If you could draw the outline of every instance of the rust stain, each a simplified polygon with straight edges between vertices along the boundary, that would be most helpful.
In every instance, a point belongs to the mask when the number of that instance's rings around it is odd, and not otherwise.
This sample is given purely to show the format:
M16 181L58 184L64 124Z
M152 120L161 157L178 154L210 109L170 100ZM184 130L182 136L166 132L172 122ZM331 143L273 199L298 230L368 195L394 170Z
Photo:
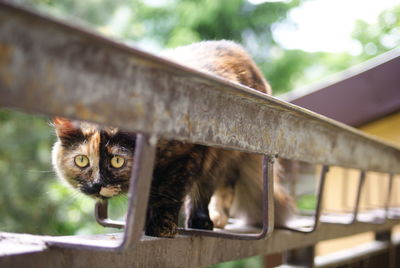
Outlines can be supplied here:
M47 73L46 71L47 75L47 78L48 82L53 83L55 80L55 76L53 63L52 62L48 62L46 67Z
M0 44L0 66L5 66L3 65L10 64L11 62L11 56L14 50L14 48L7 44L1 43Z
M14 48L7 44L1 43L0 44L0 81L3 81L3 84L10 87L14 80L14 76L10 69L11 64L12 60L12 55L14 51Z
M98 120L99 118L98 114L91 112L86 106L81 103L76 103L74 106L74 107L76 111L77 115L85 120Z
M188 114L184 114L181 120L181 122L187 125L187 128L189 133L192 133L193 128L191 127L193 127Z

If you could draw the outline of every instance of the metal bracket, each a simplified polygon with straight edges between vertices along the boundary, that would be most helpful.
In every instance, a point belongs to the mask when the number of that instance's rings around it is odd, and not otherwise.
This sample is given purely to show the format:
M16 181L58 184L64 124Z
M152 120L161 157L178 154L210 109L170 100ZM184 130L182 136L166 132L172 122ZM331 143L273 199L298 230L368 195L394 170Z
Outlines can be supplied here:
M277 227L277 229L282 229L303 233L310 233L314 232L317 228L318 226L321 213L323 196L324 188L326 179L326 175L329 170L329 166L325 165L323 165L320 175L319 188L318 186L317 202L315 214L314 218L314 222L312 226L287 226Z
M390 195L393 182L393 175L389 173L389 180L386 199L384 208L383 209L384 216L380 216L378 213L382 212L380 211L375 210L363 212L362 213L358 212L356 219L356 221L365 223L376 224L382 224L386 222L386 221L389 217L389 209Z
M335 216L329 215L322 215L320 221L326 223L340 224L349 225L354 223L357 221L357 217L359 212L359 206L361 198L361 194L365 181L366 172L362 170L360 171L359 182L358 184L356 198L353 210L350 214L351 214L351 218L349 220L348 218L341 215L333 215Z
M231 232L221 231L217 231L194 229L190 229L180 228L178 233L184 234L199 235L231 239L248 240L258 240L263 239L269 236L273 232L274 226L274 209L273 186L273 167L274 157L268 156L264 156L263 165L263 193L262 200L263 208L262 212L263 216L263 224L262 231L257 234L240 234Z
M186 235L200 235L212 237L216 237L229 239L248 240L256 240L263 239L271 234L274 228L274 210L273 187L273 166L274 158L269 156L264 156L263 167L263 195L262 199L263 205L263 224L262 231L257 234L246 234L229 232L222 230L215 231L198 229L179 228L179 233ZM107 211L108 207L107 202L98 202L96 205L95 214L97 222L105 227L124 228L126 224L120 221L114 221L108 218L108 213Z

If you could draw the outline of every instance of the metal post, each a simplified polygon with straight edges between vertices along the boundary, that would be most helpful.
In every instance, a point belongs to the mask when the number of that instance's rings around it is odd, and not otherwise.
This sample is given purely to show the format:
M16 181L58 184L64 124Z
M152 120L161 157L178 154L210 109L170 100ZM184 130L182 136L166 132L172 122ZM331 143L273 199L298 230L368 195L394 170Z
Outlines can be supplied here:
M327 173L329 170L329 166L325 165L322 168L320 175L319 188L318 186L317 203L315 211L314 222L314 224L310 227L305 227L299 226L301 227L294 227L290 226L279 227L279 229L285 229L297 232L306 233L310 233L314 232L317 228L318 226L322 208L323 195L326 178Z

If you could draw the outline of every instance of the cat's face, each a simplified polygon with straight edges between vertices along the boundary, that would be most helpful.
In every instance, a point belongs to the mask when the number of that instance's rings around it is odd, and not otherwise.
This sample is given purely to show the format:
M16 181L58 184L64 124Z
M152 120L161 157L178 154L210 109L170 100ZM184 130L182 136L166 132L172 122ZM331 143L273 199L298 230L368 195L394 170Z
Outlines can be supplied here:
M100 129L97 125L82 122L72 121L62 118L54 118L54 125L58 139L53 148L52 157L53 165L59 177L67 182L71 186L92 197L100 199L106 199L122 193L127 193L133 162L134 150L136 137L133 133L122 132L115 128Z

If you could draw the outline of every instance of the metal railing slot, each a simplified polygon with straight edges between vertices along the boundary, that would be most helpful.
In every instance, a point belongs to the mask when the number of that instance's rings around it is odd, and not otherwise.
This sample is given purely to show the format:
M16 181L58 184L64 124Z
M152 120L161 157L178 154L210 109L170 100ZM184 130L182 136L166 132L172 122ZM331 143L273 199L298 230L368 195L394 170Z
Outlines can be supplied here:
M362 211L358 207L358 212L356 216L356 221L361 222L372 224L382 224L386 222L386 221L389 217L389 206L391 189L393 181L393 177L390 173L388 176L389 176L387 186L385 193L382 193L384 201L384 204L380 205L374 205L377 207L372 209L368 207ZM366 182L364 182L362 186L363 189L364 187L364 193L361 188L360 190L362 196L362 194L366 195L365 190L367 190L366 187ZM366 178L363 180L367 180Z
M321 170L318 189L317 194L317 202L314 216L310 217L298 216L291 220L287 226L276 228L279 229L283 229L290 230L296 232L306 233L310 233L314 232L317 228L320 221L324 189L326 178L326 176L329 170L328 166L324 165Z
M274 210L273 187L273 167L274 157L268 156L264 156L263 167L263 194L262 198L263 208L262 212L263 216L263 224L262 231L257 234L240 234L224 231L213 231L196 229L180 228L179 231L182 234L195 235L199 235L231 239L248 240L258 240L263 239L269 236L272 232L274 228Z
M322 215L320 220L325 223L342 224L348 225L352 224L356 222L358 213L359 213L359 209L361 197L362 188L363 188L365 181L365 171L360 171L359 179L358 183L356 196L355 201L353 208L353 210L351 213L341 214L333 214L329 213L325 214Z
M263 163L263 194L262 198L263 206L263 226L260 233L239 233L232 229L228 231L224 230L213 230L215 231L197 229L179 228L179 233L183 235L199 235L229 239L248 240L257 240L266 238L271 234L274 228L274 211L273 188L273 167L274 157L266 156L265 155ZM98 223L105 227L118 228L125 228L127 224L121 221L115 221L108 218L108 202L97 202L95 212L95 216ZM132 193L134 196L136 193Z

